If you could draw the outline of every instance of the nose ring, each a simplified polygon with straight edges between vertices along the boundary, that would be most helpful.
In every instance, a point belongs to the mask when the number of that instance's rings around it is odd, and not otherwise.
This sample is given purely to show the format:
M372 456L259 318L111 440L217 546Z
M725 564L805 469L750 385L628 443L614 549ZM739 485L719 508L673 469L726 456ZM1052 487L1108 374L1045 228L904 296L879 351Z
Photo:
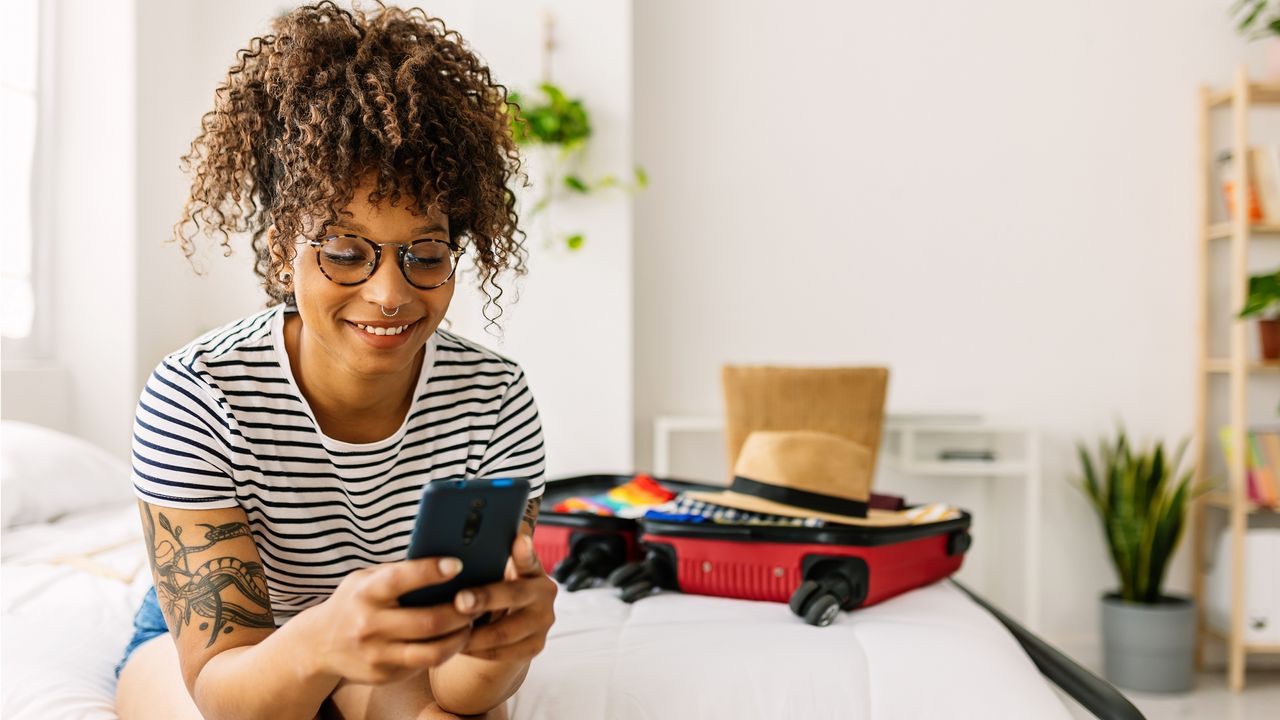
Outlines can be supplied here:
M400 310L400 306L396 306L393 312L388 312L385 306L379 305L380 309L383 316L388 318L396 316Z

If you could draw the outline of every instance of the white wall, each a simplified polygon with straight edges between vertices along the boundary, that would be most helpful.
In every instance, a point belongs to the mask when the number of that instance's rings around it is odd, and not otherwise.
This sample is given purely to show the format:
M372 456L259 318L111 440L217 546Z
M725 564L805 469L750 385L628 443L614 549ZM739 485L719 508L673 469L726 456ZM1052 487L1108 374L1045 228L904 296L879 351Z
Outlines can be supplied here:
M1195 253L1198 202L1197 87L1202 82L1225 85L1241 59L1261 71L1261 51L1233 36L1225 2L1092 1L1050 5L1009 0L969 3L853 3L649 0L635 8L635 154L653 182L636 204L636 464L647 466L651 417L660 414L718 415L721 407L717 369L724 362L807 364L884 363L891 367L889 410L971 410L1038 427L1046 433L1044 619L1050 637L1088 643L1096 636L1096 596L1112 582L1096 521L1067 479L1075 470L1072 442L1106 432L1119 416L1138 434L1177 439L1193 429ZM1170 588L1188 589L1184 555ZM1001 517L977 517L979 532Z
M179 160L199 131L201 116L213 107L214 91L235 59L235 52L253 36L266 32L274 4L242 0L213 3L167 2L160 0L138 0L138 223L138 355L134 374L137 391L162 357L202 333L264 307L267 299L252 271L253 259L246 236L232 239L233 253L227 258L212 240L203 239L193 267L170 237L190 187L190 178L179 169Z
M123 0L110 4L79 0L51 2L55 44L53 117L47 160L53 194L45 199L48 215L35 218L45 228L40 240L53 245L45 255L52 264L49 320L55 328L49 356L26 368L5 360L5 416L51 423L123 455L129 447L133 405L132 372L135 355L135 269L132 262L137 228L133 211L136 190L134 142L134 3ZM63 51L68 48L94 48L94 53Z
M522 194L522 225L528 234L530 274L518 284L519 302L513 305L503 298L502 334L496 337L486 330L478 294L459 292L449 315L454 329L517 360L527 372L543 418L550 476L597 472L629 472L632 456L632 200L620 191L606 191L553 206L549 214L530 218L527 211L540 191L538 186ZM593 132L583 176L591 180L611 173L625 177L632 171L632 104L631 1L555 0L535 4L518 0L487 0L473 5L474 16L459 18L458 28L492 67L496 80L534 100L539 97L544 9L554 15L556 48L552 58L552 80L573 97L582 97L591 116ZM551 236L583 231L587 243L579 251L568 251ZM538 156L530 157L530 181L541 184ZM454 24L447 9L433 10Z

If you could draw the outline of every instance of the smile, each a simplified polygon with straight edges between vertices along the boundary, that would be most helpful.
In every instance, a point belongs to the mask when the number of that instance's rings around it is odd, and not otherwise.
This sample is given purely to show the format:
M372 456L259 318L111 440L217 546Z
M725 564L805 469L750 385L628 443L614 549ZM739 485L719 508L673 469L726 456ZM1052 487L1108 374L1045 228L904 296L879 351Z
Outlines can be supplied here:
M402 325L389 327L383 326L374 326L357 323L350 323L365 333L378 336L393 335L399 335L417 322L409 323Z

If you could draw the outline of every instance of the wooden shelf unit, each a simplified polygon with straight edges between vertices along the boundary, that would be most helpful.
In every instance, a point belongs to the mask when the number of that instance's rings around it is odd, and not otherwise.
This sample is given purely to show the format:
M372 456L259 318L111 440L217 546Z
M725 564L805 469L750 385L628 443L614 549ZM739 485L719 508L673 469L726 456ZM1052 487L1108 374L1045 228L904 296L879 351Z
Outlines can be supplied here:
M1280 84L1250 82L1243 66L1238 67L1232 87L1221 91L1202 87L1200 116L1201 230L1199 234L1199 302L1198 315L1199 367L1196 397L1197 430L1194 434L1195 484L1205 486L1209 447L1220 453L1217 430L1208 426L1208 396L1211 377L1225 373L1228 380L1228 423L1234 448L1244 448L1247 435L1247 387L1250 374L1280 372L1280 362L1262 362L1248 358L1247 332L1254 323L1229 316L1229 351L1226 357L1209 356L1211 250L1216 241L1229 241L1229 308L1243 308L1247 297L1249 241L1280 237L1280 224L1250 223L1243 211L1227 222L1214 222L1212 197L1218 190L1212 157L1211 114L1219 110L1231 113L1231 151L1234 158L1247 158L1249 143L1249 109L1254 106L1280 104ZM1249 502L1246 495L1246 454L1237 451L1229 464L1227 488L1202 494L1192 506L1193 592L1197 605L1196 664L1202 667L1205 639L1220 640L1226 644L1228 685L1235 693L1243 689L1247 655L1280 651L1280 646L1251 644L1244 642L1244 542L1249 516L1270 511ZM1205 590L1206 513L1212 508L1226 512L1230 546L1230 627L1224 631L1210 626L1206 621ZM1241 189L1239 198L1248 198L1247 162L1233 162L1234 186Z

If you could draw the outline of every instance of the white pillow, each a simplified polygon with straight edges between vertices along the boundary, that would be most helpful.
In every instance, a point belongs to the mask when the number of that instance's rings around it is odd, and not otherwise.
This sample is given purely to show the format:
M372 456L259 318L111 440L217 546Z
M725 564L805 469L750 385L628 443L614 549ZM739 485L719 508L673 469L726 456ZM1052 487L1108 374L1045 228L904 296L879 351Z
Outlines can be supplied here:
M0 425L0 530L25 524L47 522L76 511L125 501L133 497L129 465L98 447L82 439L50 429L26 423L5 420Z

